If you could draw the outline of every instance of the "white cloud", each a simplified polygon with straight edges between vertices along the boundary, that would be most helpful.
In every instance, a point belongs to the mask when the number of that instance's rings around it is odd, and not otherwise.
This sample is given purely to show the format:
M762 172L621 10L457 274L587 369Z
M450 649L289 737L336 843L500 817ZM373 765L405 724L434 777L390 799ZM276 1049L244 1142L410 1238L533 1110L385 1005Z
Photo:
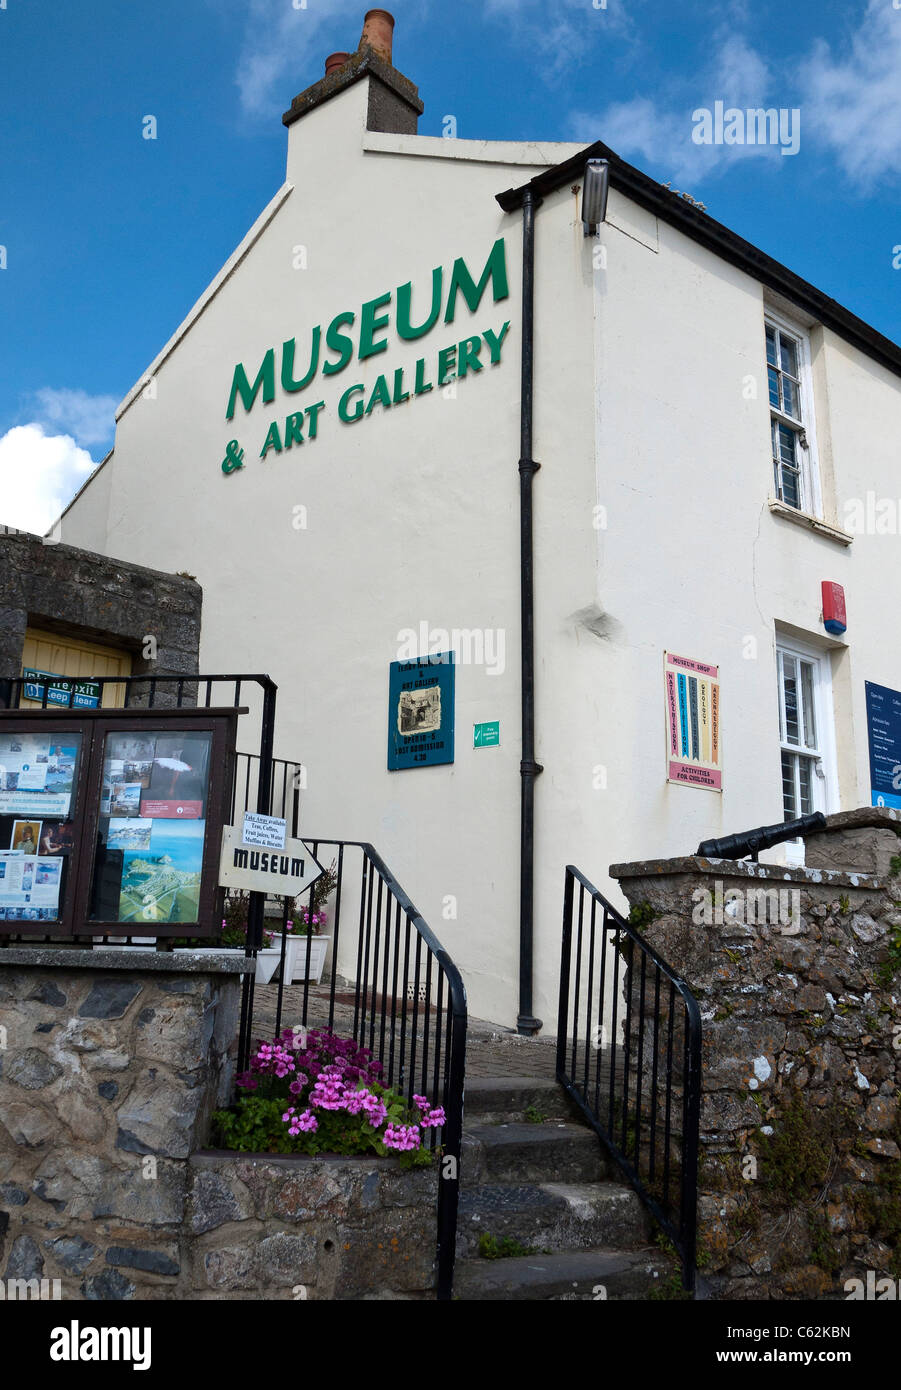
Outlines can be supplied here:
M599 47L612 40L634 40L638 33L635 22L636 0L602 0L559 0L550 8L544 0L480 0L479 9L490 17L507 21L509 36L532 54L534 74L543 80L555 82L578 65L597 62Z
M93 396L80 389L56 389L47 387L37 390L29 409L36 422L63 430L83 446L101 445L111 443L115 425L115 411L119 400L110 394Z
M901 172L901 13L886 0L871 0L854 36L837 57L823 40L817 42L801 73L805 117L809 115L808 128L836 155L839 165L851 182L866 189L885 177L896 178Z
M39 423L31 423L11 428L0 440L0 525L38 534L47 532L76 491L84 482L96 465L90 454L67 435L47 435Z
M293 96L323 76L325 58L333 51L354 51L358 45L365 10L352 0L306 0L305 6L296 8L291 0L250 0L243 43L239 57L236 79L242 110L249 115L270 117L286 110ZM399 7L396 3L392 10L396 15Z
M716 102L742 110L793 105L786 96L774 93L774 76L764 57L732 30L722 27L714 37L712 57L705 68L670 79L657 99L641 97L611 105L597 112L574 111L569 122L572 138L588 143L600 139L624 158L663 168L676 182L695 182L721 172L743 158L762 156L781 163L778 144L697 144L693 142L693 110L713 110Z

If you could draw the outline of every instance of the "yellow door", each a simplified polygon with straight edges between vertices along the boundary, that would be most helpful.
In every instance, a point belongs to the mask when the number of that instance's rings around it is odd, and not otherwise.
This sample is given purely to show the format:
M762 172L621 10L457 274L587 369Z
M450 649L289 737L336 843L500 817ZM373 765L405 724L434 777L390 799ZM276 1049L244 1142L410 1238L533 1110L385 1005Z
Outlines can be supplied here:
M127 676L131 674L132 660L130 653L87 641L29 628L26 632L22 661L23 671L27 668L56 676L85 679L107 676ZM120 707L124 705L125 686L111 683L103 687L101 703L103 707ZM41 702L23 698L20 703L23 708L40 708Z

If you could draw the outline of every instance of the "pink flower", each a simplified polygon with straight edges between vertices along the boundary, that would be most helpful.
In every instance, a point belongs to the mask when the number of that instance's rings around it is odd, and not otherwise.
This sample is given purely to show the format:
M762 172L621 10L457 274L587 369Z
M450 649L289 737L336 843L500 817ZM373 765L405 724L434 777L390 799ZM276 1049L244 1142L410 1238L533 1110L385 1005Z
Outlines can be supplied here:
M357 1115L365 1107L367 1099L371 1099L371 1093L364 1087L355 1091L346 1090L344 1099L345 1103L345 1108L350 1115Z
M446 1122L446 1115L442 1107L437 1107L421 1117L421 1124L425 1127L442 1127Z
M402 1151L414 1150L420 1148L420 1133L417 1125L405 1126L394 1126L389 1124L381 1137L387 1148Z
M376 1128L383 1123L387 1115L387 1108L381 1098L373 1094L368 1094L363 1102L363 1109L366 1111L368 1122L372 1127Z
M282 1117L283 1122L289 1123L289 1133L293 1138L302 1132L315 1132L318 1128L318 1121L307 1108L301 1115L297 1115L294 1107L291 1107Z
M339 1110L345 1108L344 1094L346 1089L344 1083L340 1078L340 1068L328 1067L321 1071L309 1096L309 1105L328 1110Z

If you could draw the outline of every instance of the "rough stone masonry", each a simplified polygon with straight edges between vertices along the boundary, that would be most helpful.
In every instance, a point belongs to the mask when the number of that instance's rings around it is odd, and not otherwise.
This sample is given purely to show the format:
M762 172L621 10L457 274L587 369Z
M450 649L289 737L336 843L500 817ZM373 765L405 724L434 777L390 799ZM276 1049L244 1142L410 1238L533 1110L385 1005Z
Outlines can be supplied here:
M0 1280L60 1280L60 1297L75 1300L434 1297L436 1171L406 1172L390 1159L318 1159L204 1152L212 1111L231 1101L244 956L225 951L163 952L17 946L0 949Z
M891 809L865 808L829 817L826 830L807 837L805 869L691 857L611 866L633 908L641 907L643 937L685 978L700 1004L703 1022L699 1187L699 1271L708 1292L721 1298L844 1298L871 1270L896 1282L901 1278L901 1162L899 1108L901 1061L901 817ZM774 912L760 912L762 887Z

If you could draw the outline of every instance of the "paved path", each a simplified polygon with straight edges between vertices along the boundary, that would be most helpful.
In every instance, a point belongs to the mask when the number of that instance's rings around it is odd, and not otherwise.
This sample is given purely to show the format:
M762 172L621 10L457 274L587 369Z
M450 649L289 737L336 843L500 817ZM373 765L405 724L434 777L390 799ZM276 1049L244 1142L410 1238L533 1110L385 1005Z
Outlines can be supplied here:
M467 1039L466 1074L468 1078L515 1076L553 1079L555 1064L555 1038L542 1036L527 1038L501 1026L471 1017L468 1022ZM255 986L253 1038L269 1040L274 1036L278 993L278 983ZM338 982L333 1026L337 1033L348 1036L352 1033L354 1012L351 986ZM329 1008L329 985L309 985L308 1027L320 1027L327 1025ZM296 984L284 989L281 1026L299 1025L302 1018L303 984Z

